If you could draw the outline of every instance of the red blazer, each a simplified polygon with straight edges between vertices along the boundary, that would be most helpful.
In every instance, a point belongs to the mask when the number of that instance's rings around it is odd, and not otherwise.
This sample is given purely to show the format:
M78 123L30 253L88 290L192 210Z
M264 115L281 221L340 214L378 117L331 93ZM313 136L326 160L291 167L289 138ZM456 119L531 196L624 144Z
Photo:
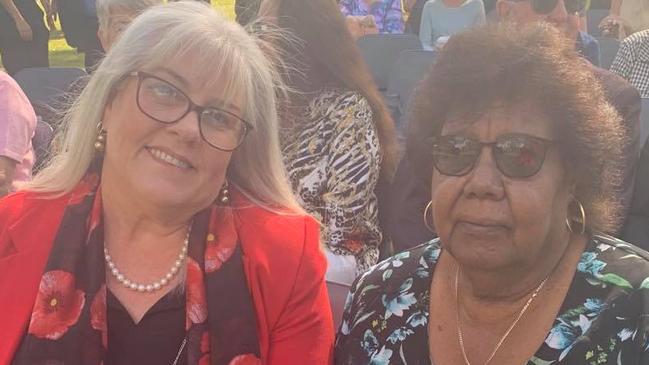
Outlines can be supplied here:
M274 214L252 204L246 204L247 208L235 209L235 217L243 252L244 265L256 312L263 365L308 365L332 364L334 333L332 316L324 276L326 269L326 260L319 249L319 231L315 222L309 217L290 217ZM34 193L19 192L0 200L0 365L9 364L27 328L41 277L69 196L49 200L41 199ZM245 202L242 198L236 198L235 202Z

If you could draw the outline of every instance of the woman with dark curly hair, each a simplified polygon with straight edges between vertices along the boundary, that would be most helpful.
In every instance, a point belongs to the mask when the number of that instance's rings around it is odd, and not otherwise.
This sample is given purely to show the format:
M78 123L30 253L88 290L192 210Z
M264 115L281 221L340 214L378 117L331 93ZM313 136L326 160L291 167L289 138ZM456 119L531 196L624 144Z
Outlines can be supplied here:
M571 364L647 364L649 360L649 254L603 233L615 226L618 196L613 187L618 174L623 136L618 116L604 98L603 92L592 73L582 66L573 45L548 26L535 25L518 32L504 26L467 32L451 39L417 93L407 152L424 178L431 182L432 194L424 219L432 218L438 238L382 262L355 281L347 303L336 350L337 364Z

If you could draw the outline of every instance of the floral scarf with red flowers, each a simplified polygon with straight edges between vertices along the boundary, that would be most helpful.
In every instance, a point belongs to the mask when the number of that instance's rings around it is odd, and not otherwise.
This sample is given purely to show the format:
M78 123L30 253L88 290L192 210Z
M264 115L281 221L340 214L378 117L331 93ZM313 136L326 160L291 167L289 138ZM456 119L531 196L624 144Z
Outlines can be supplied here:
M100 365L105 361L109 340L107 334L106 281L103 248L103 229L99 179L97 173L89 173L71 194L42 277L27 332L13 360L14 365L52 364L79 365ZM194 216L187 258L185 289L186 301L186 345L182 355L187 356L187 364L246 365L261 364L255 311L247 284L237 232L231 207L214 205Z

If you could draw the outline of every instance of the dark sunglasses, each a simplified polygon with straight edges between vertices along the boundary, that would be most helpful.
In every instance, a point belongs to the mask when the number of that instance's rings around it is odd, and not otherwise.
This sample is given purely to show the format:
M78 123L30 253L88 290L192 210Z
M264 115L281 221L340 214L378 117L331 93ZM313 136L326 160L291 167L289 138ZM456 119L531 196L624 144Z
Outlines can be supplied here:
M456 176L462 176L468 174L474 167L485 145L490 147L498 170L504 175L511 178L527 178L537 174L543 164L547 150L555 142L541 138L522 134L506 134L498 137L495 142L482 142L460 135L452 135L440 136L433 139L433 162L436 169L443 175Z

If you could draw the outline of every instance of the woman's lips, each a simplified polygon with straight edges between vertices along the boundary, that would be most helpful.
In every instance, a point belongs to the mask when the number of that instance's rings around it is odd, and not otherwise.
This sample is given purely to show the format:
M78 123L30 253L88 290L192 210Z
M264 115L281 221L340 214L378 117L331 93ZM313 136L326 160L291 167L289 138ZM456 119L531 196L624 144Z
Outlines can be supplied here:
M505 233L510 230L508 227L502 224L497 223L485 222L481 222L459 221L457 224L457 228L462 231L468 234L476 236L488 236L501 234Z

